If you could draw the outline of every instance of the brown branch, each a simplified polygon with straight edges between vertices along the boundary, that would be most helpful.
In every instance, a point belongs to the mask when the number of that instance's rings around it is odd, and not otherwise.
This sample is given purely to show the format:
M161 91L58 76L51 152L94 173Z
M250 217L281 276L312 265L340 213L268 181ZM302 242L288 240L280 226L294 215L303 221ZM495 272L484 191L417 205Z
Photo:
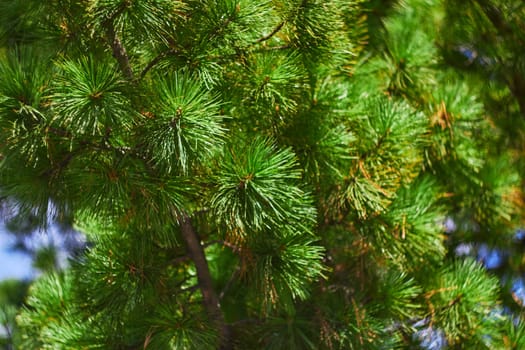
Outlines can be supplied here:
M240 251L241 248L238 246L227 241L221 240L212 240L214 241L210 241L203 245L204 248L206 248L212 245L219 244L232 249L235 253L235 251Z
M260 43L268 40L281 30L285 23L285 21L283 21L277 25L270 33L256 40L255 43Z
M234 272L233 273L221 292L219 296L219 299L222 300L232 285L235 280L239 275L241 271L241 269L239 265L237 265Z
M182 292L190 292L190 294L193 294L198 288L199 290L199 285L195 285L193 286L181 289Z
M183 255L185 256L180 256L173 259L169 262L172 265L176 265L190 260L190 257L187 255Z
M139 79L141 81L148 72L150 70L156 65L163 59L168 56L171 55L179 53L179 51L173 48L171 49L163 52L158 55L151 61L150 61L140 74Z
M129 62L129 58L126 50L116 33L112 22L105 22L104 27L106 30L107 39L110 46L112 48L113 56L117 61L121 70L125 77L129 80L133 80L134 76Z
M194 228L191 220L187 213L183 212L179 216L179 221L181 228L181 233L188 250L188 254L194 263L196 268L198 284L200 290L203 298L203 304L205 309L220 331L221 339L220 350L227 350L232 349L230 329L225 320L220 305L220 301L213 287L213 283L202 245L198 236Z
M125 1L116 11L103 21L102 25L106 32L107 40L110 47L112 48L113 56L117 61L121 70L125 77L129 80L133 80L133 72L130 65L129 61L129 57L125 48L117 34L115 29L114 22L116 18L124 12L127 8L127 4Z

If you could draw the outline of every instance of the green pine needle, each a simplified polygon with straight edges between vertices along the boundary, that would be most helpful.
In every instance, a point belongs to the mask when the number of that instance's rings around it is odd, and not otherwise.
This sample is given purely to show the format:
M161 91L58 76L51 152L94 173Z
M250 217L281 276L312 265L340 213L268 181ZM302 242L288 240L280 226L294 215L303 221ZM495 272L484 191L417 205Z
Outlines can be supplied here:
M242 235L251 230L257 231L292 222L304 223L307 225L315 220L315 213L311 206L309 197L298 185L301 173L297 166L296 157L290 149L279 149L270 141L258 138L245 148L236 150L232 146L225 154L219 165L219 169L214 178L217 189L210 202L211 207L220 223L225 224L231 230Z
M53 112L53 119L56 123L76 136L86 135L99 136L106 135L109 131L125 132L130 130L137 115L131 107L130 101L125 92L125 83L120 80L120 76L115 65L97 61L91 57L84 57L75 61L71 60L66 60L60 63L62 74L56 79L53 94L51 95Z
M253 283L257 293L261 298L263 314L276 308L293 309L293 303L294 299L305 300L309 295L309 285L325 275L326 269L323 265L322 261L325 249L317 245L311 236L292 231L294 228L282 227L273 231L251 236L248 240L248 247L249 253L243 254L246 273L249 281Z
M468 339L476 335L480 331L484 330L480 327L491 310L497 306L497 295L499 288L499 284L496 278L488 275L478 263L472 259L466 259L461 261L457 261L444 267L434 278L434 282L426 294L426 298L429 312L430 321L437 327L444 330L449 341L453 343Z
M146 121L145 129L143 137L146 148L155 164L168 173L172 172L186 174L190 171L193 165L201 162L213 155L222 144L225 130L222 124L224 117L220 113L220 103L216 95L210 92L197 78L186 72L179 72L165 77L159 77L156 87L158 94L158 108L155 112L155 117Z

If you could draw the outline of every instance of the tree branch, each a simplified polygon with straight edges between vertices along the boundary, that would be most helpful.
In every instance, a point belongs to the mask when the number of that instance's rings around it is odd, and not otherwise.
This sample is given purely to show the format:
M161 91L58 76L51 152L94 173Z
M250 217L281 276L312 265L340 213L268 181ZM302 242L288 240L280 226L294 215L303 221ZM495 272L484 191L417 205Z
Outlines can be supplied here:
M188 255L183 255L185 256L180 256L171 260L169 263L172 265L176 265L187 261L191 259Z
M241 269L239 265L237 265L234 272L233 273L221 292L219 296L219 299L222 300L227 292L228 292L231 286L235 280L239 276Z
M171 49L163 52L158 55L151 61L148 64L142 71L139 76L139 80L142 80L144 77L148 72L150 70L163 59L168 56L171 55L178 53L179 51L173 48Z
M234 251L239 251L240 249L240 247L229 242L222 240L212 240L214 241L210 241L203 245L204 248L206 248L212 245L217 244L223 245L223 246L231 248Z
M255 43L260 43L268 40L281 30L285 23L285 21L283 21L277 25L270 33L265 36L261 37L262 38L257 39Z
M197 273L198 285L203 297L203 303L207 312L220 330L221 340L220 350L227 350L232 349L231 342L230 328L226 323L224 316L220 307L220 301L213 287L213 283L202 245L198 236L194 228L191 220L187 213L183 212L179 214L179 221L181 228L181 233L188 250L188 254L194 263Z
M129 62L129 58L126 50L116 33L112 22L104 22L104 28L106 29L106 33L108 42L112 49L113 56L117 61L121 70L125 77L129 80L133 80L134 76Z
M108 43L112 49L113 56L117 61L121 70L125 77L129 80L133 80L133 72L130 65L128 55L126 50L117 34L115 30L114 23L115 18L122 14L126 10L127 6L125 1L114 13L102 22L102 25L106 32Z

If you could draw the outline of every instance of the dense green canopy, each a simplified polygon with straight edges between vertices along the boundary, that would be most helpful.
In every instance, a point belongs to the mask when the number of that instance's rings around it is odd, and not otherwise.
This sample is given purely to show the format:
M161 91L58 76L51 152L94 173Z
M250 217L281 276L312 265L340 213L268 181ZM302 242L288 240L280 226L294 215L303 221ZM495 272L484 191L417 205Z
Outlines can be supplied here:
M396 348L515 349L525 348L525 326L520 299L513 300L509 286L525 267L513 238L524 217L523 192L525 109L525 3L515 0L408 0L404 1L324 0L0 0L0 191L6 203L16 203L20 215L31 214L44 229L50 218L68 218L90 243L65 270L48 272L33 281L16 319L16 334L6 340L21 349L392 349ZM499 275L487 272L483 259L475 259L481 243L511 252L509 262ZM460 256L456 247L470 243L475 254ZM20 298L5 303L20 305Z

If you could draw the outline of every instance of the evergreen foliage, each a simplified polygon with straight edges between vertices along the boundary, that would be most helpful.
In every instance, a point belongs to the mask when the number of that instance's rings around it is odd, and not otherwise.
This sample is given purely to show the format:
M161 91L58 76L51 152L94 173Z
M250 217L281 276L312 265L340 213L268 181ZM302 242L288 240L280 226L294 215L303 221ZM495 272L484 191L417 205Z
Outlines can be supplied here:
M85 234L90 244L65 270L46 273L33 282L17 318L17 334L11 341L19 349L358 349L437 348L437 342L454 349L519 349L525 344L522 304L513 301L507 286L484 269L482 262L453 253L461 242L486 242L503 248L523 221L523 116L525 112L525 66L523 62L524 4L510 0L410 0L398 1L329 0L259 1L231 0L50 0L0 1L0 189L3 198L32 214L44 228L48 216L71 217L76 228ZM513 274L524 270L522 259L509 266ZM458 224L454 233L443 225L448 219ZM14 317L12 306L0 320ZM42 265L52 252L42 252Z

